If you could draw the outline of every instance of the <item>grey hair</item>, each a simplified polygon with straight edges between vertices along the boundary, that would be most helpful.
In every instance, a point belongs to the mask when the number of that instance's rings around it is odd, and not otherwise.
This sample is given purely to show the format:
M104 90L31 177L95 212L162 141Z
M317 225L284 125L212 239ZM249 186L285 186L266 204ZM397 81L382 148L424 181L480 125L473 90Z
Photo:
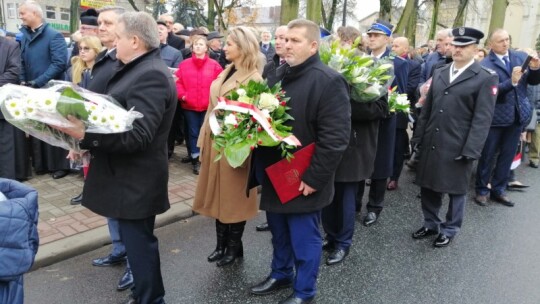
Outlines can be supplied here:
M122 7L118 6L105 6L97 10L99 11L97 12L101 13L109 11L113 11L118 15L120 15L126 12L126 9Z
M448 37L453 37L452 30L453 29L443 29L437 32L439 33L436 34L441 34L445 36L445 38Z
M148 50L158 48L160 43L156 22L151 15L145 12L126 12L119 17L119 23L123 23L125 27L124 32L129 35L137 36L145 45Z
M29 0L24 2L18 7L23 6L25 6L29 8L31 11L36 12L39 17L43 18L43 12L42 8L38 2L31 0Z

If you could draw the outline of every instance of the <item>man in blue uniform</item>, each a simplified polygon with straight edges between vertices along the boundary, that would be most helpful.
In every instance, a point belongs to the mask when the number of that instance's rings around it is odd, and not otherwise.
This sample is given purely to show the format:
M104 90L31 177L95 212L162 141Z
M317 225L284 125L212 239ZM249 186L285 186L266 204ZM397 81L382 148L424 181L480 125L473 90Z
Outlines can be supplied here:
M371 182L367 207L367 214L363 221L364 226L370 226L376 222L384 206L384 200L387 184L387 179L393 175L393 166L395 145L396 129L396 115L391 114L386 118L380 120L374 171L371 177ZM391 50L387 47L391 37L393 25L381 20L377 20L370 28L367 33L369 38L369 47L371 51L371 56L378 59L388 58ZM394 67L395 78L392 87L397 86L398 93L406 93L408 80L409 66L408 61L395 55L392 59ZM357 205L361 204L365 184L363 181L359 187L359 192L357 198Z

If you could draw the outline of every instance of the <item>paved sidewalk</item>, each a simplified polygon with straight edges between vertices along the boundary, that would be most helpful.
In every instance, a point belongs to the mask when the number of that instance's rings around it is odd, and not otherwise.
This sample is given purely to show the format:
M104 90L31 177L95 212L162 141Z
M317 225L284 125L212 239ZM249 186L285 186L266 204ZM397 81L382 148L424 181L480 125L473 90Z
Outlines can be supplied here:
M62 260L100 247L110 242L106 219L79 205L74 206L70 205L70 199L82 192L83 178L78 174L73 173L61 179L53 179L50 174L36 175L25 183L35 188L39 194L39 219L38 228L40 239L40 246L33 269L56 263ZM182 164L179 160L187 155L185 146L176 146L175 153L169 163L169 198L172 208L157 218L156 223L158 227L187 217L192 216L191 204L195 191L197 176L192 174L191 164Z

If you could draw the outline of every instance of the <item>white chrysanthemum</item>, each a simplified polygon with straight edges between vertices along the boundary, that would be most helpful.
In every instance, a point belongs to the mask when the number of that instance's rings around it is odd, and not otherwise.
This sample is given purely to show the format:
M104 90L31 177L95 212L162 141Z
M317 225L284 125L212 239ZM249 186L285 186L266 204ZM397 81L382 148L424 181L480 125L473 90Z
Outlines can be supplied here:
M126 125L122 122L116 121L111 123L110 124L110 129L114 132L121 132L125 131L126 127Z
M88 118L88 122L92 125L98 126L101 125L102 117L102 112L96 111L95 111L91 113Z
M269 93L262 93L260 96L258 107L262 110L266 109L270 112L274 111L279 105L279 102L277 98L273 95Z
M236 90L238 91L236 91L239 96L245 96L247 93L244 89L240 88L238 89Z
M84 103L85 109L89 112L93 112L97 110L98 110L98 106L96 104L88 102L86 102Z
M54 92L49 92L42 90L36 92L32 92L29 97L29 103L32 103L36 105L36 108L42 111L53 113L56 112L56 107L59 95Z
M16 99L12 99L5 102L5 107L12 118L18 120L24 119L26 118L26 114L24 108L24 106L22 105L20 100Z
M229 125L237 125L238 123L235 115L231 113L232 114L227 115L224 120L224 124Z

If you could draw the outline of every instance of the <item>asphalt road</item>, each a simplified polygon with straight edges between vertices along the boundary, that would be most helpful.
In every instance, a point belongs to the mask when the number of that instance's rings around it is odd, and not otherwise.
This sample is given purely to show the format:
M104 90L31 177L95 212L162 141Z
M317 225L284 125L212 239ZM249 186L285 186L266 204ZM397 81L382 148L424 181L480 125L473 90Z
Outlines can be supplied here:
M538 195L540 187L540 170L521 166L518 171L518 179L532 186L523 192L509 192L509 196L517 203L512 209L492 202L488 207L479 207L469 199L462 231L448 248L434 248L429 240L413 240L410 234L421 226L422 218L417 187L411 184L414 175L405 168L398 190L387 194L386 206L378 223L368 229L358 223L351 253L343 263L332 267L321 265L318 283L317 303L407 303L540 304L540 200ZM215 246L214 224L212 219L199 216L158 229L167 303L275 303L289 295L290 289L268 296L253 296L249 294L249 286L262 280L269 272L271 253L270 234L266 232L255 232L254 226L264 220L263 212L258 218L248 222L244 239L245 259L229 267L221 268L207 262L206 258ZM71 304L120 303L128 297L128 292L116 292L115 287L123 271L123 267L101 268L91 266L90 259L108 254L111 246L99 249L25 275L26 303L37 304L67 303Z

